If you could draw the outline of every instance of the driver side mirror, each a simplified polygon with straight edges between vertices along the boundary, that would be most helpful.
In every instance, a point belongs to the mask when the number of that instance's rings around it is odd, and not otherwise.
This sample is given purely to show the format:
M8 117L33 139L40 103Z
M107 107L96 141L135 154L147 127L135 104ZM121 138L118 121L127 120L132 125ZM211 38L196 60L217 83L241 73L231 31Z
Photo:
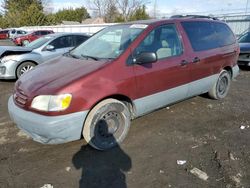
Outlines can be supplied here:
M47 51L51 51L55 50L55 47L52 45L47 45L46 48Z
M136 64L144 64L155 63L157 61L157 57L156 53L152 52L143 52L139 54L133 59L134 64L135 63Z

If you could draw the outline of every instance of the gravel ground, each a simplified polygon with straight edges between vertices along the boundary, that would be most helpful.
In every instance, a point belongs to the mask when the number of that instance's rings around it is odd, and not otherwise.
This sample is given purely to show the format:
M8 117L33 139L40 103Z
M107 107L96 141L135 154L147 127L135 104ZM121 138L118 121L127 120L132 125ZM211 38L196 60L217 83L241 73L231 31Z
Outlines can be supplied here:
M109 188L113 187L146 188L176 187L181 188L211 187L218 188L250 187L250 91L250 70L243 70L237 80L232 83L230 93L226 99L219 101L209 99L204 96L196 97L171 106L134 120L127 138L121 146L105 152L96 151L90 147L82 140L60 145L43 145L33 141L20 131L16 127L9 119L7 111L7 101L13 89L14 82L0 81L0 188L11 187L28 187L37 188L50 183L54 188L87 187ZM195 175L190 172L194 167L204 172L202 176ZM177 160L187 161L182 165L177 165Z

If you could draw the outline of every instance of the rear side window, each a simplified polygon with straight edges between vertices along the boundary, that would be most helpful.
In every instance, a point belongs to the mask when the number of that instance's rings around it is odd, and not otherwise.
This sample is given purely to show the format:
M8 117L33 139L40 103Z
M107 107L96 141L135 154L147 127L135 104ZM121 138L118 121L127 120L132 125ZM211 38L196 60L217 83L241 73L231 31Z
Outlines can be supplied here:
M187 34L192 46L195 52L196 51L200 51L212 49L232 44L235 42L235 38L232 32L226 24L221 23L217 23L198 21L194 21L196 22L182 22L182 25L184 29Z
M217 34L218 40L220 42L220 46L225 46L230 45L235 43L236 39L233 33L229 27L225 24L221 23L213 23L214 26Z

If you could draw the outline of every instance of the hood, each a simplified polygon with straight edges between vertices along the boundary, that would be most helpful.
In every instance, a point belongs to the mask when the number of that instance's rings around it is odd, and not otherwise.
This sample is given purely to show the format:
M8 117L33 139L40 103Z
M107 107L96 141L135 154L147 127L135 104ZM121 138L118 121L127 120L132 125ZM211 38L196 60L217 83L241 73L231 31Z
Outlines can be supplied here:
M33 50L30 48L25 47L11 46L0 46L0 58L1 58L7 55L16 55L20 54L27 53L31 52Z
M16 85L29 96L31 96L40 89L46 92L54 92L58 91L69 84L77 80L98 69L104 66L108 61L97 61L83 60L66 57L62 56L52 61L44 63L38 66L31 71L22 76L17 82ZM51 93L46 93L49 94Z
M240 49L240 53L245 53L243 52L247 53L248 52L249 54L250 50L250 43L239 43Z

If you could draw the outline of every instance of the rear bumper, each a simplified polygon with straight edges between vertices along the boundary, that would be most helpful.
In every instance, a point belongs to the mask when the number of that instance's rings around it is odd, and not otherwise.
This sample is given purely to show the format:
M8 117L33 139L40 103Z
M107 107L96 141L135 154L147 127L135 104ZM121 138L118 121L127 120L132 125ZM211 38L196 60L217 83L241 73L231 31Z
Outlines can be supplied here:
M232 77L233 79L237 77L239 75L240 71L239 67L240 66L236 65L232 68L232 73L233 73Z
M27 111L24 110L15 105L13 100L13 96L10 96L8 103L8 108L11 119L16 123L18 127L32 137L35 141L46 144L57 144L69 142L75 140L80 140L82 131L84 121L87 115L88 111L84 111L70 114L66 115L56 116L46 116Z

